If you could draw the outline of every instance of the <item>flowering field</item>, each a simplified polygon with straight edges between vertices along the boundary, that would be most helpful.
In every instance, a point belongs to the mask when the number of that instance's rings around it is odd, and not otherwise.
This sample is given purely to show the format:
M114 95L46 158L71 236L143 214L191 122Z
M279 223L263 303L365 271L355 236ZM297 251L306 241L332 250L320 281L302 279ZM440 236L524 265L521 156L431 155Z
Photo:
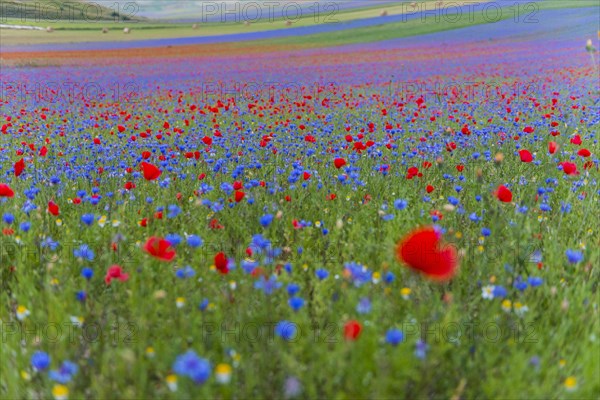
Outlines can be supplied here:
M1 397L34 399L143 398L598 398L600 394L599 243L599 167L598 8L540 11L538 24L517 23L513 19L413 37L329 47L308 48L295 42L180 46L3 54L3 60L20 60L2 68L0 110L0 242Z

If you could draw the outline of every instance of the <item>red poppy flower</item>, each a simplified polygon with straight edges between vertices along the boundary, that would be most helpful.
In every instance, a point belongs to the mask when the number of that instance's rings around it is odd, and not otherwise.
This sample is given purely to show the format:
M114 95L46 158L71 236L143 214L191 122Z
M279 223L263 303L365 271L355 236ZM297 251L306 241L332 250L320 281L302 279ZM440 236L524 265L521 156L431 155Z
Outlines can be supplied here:
M550 154L554 154L558 149L559 146L558 145L556 142L551 141L548 145L548 150Z
M588 149L582 148L584 149L581 149L576 153L580 156L586 158L584 157L588 157L592 154L591 153Z
M581 135L575 135L574 137L570 139L571 144L580 145L582 144L582 140L580 136Z
M226 274L229 272L228 265L228 260L226 256L223 252L220 252L215 255L214 261L216 269L222 274Z
M419 169L418 168L413 166L408 168L407 173L406 179L411 179L415 176L421 176L423 175L419 173Z
M22 173L25 167L25 164L23 159L21 159L14 164L14 175L17 177L19 177Z
M349 320L344 326L344 335L345 339L350 340L356 340L359 336L362 330L362 326L359 321L353 320Z
M209 228L212 229L224 229L224 226L221 224L219 222L216 218L213 218L210 222L209 224Z
M563 162L559 164L562 165L564 173L568 175L578 175L579 173L577 170L577 165L573 163L567 162Z
M341 158L337 158L335 159L334 160L334 166L338 169L345 165L346 165L346 163L345 159Z
M147 180L154 180L161 176L162 172L161 170L154 165L146 162L142 162L141 165L143 172L144 178Z
M242 201L245 196L245 192L241 191L236 191L235 194L235 201L238 202Z
M144 246L144 249L147 253L156 258L163 261L171 261L176 257L176 253L172 246L170 242L162 238L156 237L150 237Z
M2 184L4 183L0 184L0 197L4 197L11 198L14 196L14 191L6 184Z
M519 151L519 155L522 162L529 163L534 160L533 159L532 153L525 149Z
M430 192L434 191L434 187L431 185L427 185L426 190L427 193L432 193Z
M59 206L51 200L51 201L48 202L48 207L47 209L52 215L57 216L59 215Z
M512 201L512 196L513 198L512 192L508 188L503 185L500 185L494 193L495 196L502 202L508 203Z
M441 233L432 227L420 228L410 233L401 240L397 246L397 258L411 268L420 272L432 280L441 281L445 281L451 279L458 269L458 260L456 248L451 245L443 245L441 238Z
M123 282L127 281L129 277L129 274L123 272L121 267L117 265L112 265L108 270L106 274L104 279L106 284L109 285L113 279L117 279Z
M527 126L529 127L525 127L523 131L524 133L528 133L529 134L534 132L534 129L535 128Z

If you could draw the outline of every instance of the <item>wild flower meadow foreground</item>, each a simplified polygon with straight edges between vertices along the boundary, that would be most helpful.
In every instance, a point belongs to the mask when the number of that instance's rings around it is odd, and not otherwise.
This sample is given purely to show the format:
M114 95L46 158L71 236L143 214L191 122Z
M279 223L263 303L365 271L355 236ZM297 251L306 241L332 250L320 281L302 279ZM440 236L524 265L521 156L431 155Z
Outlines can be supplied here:
M1 397L34 399L199 398L409 398L596 398L600 397L599 271L600 260L598 127L600 122L597 39L598 8L540 11L538 24L523 25L509 20L407 38L318 48L257 43L40 52L2 53L3 60L46 60L40 64L15 63L2 67L0 157Z

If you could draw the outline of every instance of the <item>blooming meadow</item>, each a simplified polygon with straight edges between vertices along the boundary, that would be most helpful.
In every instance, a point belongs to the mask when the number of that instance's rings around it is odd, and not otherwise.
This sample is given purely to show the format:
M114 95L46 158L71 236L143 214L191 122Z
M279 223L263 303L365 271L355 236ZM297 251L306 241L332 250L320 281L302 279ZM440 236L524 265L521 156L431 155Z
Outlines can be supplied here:
M600 393L600 352L598 290L600 257L599 202L597 9L542 10L539 24L528 26L510 20L407 38L319 48L266 45L167 48L82 50L46 55L53 62L43 66L3 66L0 118L0 320L2 327L0 395L4 398L549 398L596 398Z

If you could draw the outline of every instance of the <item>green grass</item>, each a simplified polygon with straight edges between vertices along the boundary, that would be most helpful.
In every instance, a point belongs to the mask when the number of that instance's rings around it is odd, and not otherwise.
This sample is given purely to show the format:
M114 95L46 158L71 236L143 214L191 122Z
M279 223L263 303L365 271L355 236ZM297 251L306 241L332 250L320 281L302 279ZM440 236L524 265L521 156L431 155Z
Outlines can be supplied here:
M480 398L592 398L600 391L597 336L600 326L597 309L600 256L598 230L592 219L599 211L594 197L580 203L539 141L531 148L543 162L534 168L511 159L499 164L481 159L466 164L462 193L457 195L443 174L456 175L456 160L487 148L460 149L446 162L425 171L425 178L408 181L402 177L370 173L382 160L360 156L352 164L361 170L367 185L356 190L350 185L335 184L339 173L328 158L304 155L303 164L326 183L326 190L317 190L315 181L306 189L289 190L271 197L262 187L250 190L256 201L214 214L199 204L192 192L199 187L195 175L209 169L181 160L194 181L174 179L168 188L160 189L156 183L136 180L137 201L125 195L103 201L110 211L87 204L72 206L68 202L80 188L90 192L93 182L82 179L65 181L61 197L54 186L43 185L35 201L41 206L28 218L20 211L24 200L21 194L2 207L18 216L15 226L29 218L34 228L16 238L1 236L3 326L1 394L5 397L49 398L53 383L43 374L32 373L28 360L34 350L43 349L53 355L53 369L65 358L76 361L81 369L70 388L73 398L182 398L281 397L286 376L299 376L306 398L381 398L400 395L407 398ZM419 214L425 183L435 186L431 208L442 209L449 195L459 196L465 210L486 210L485 223L493 232L490 238L481 238L481 225L471 223L466 215L444 211L443 226L452 228L445 237L463 251L460 274L449 284L437 285L403 268L394 257L394 245L401 235L430 219ZM300 283L307 305L296 314L289 311L285 286L269 297L253 287L255 280L238 269L225 277L210 269L213 255L221 249L240 263L252 235L262 232L276 247L292 249L278 257L276 264L292 263L294 275L281 274L281 283ZM176 356L191 347L213 362L235 365L232 385L218 385L213 378L201 387L180 376L178 392L172 394L164 383ZM101 161L104 168L136 164L127 144L103 128L88 128L84 135L103 139L101 154L82 145L84 138L69 142L67 137L53 137L51 150L77 156L72 164L83 165L110 153L122 155L113 161ZM197 251L181 244L175 263L163 263L145 255L139 246L150 236L171 233L199 233L206 243ZM368 283L358 289L344 279L333 279L349 261L360 262L381 275L392 271L397 277L393 284ZM285 187L290 163L266 151L260 154L265 166L261 171L247 170L240 180L265 179ZM233 132L235 121L255 127L254 117L234 117L230 112L216 119L229 137L214 149L216 159L246 147ZM539 215L534 197L537 185L517 185L520 178L540 182L550 175L559 179L549 203L555 211ZM493 283L507 286L510 299L530 308L522 315L501 310L501 299L483 300L481 286ZM501 181L515 184L515 196L531 208L527 215L516 214L513 205L497 203L489 191ZM334 133L339 137L347 119L359 123L380 114L378 106L366 105L355 111L335 110ZM297 341L288 344L269 335L273 322L290 319L303 329ZM183 193L182 214L174 219L152 220L157 205L174 204L177 193ZM383 202L391 205L396 198L405 198L411 206L387 223L377 215ZM89 333L99 326L103 334L97 341L84 338L81 328L74 328L73 341L65 334L72 316L83 317ZM109 264L120 263L130 275L130 280L106 286L102 280ZM365 328L356 343L342 340L343 323L358 317ZM543 276L544 285L519 292L511 285L517 276ZM391 327L403 328L408 340L396 348L384 343L385 330ZM102 179L101 191L118 193L129 176ZM94 261L77 260L72 253L82 242L91 245L96 253ZM84 212L107 216L107 225L86 227L79 221ZM564 249L584 247L585 261L577 265L567 264ZM325 237L319 228L292 229L291 219L319 222L331 230ZM431 349L423 361L413 355L417 336L424 335ZM266 229L257 224L264 207L283 216ZM61 204L61 224L44 210L46 201L55 198ZM180 280L174 277L174 267L192 266L198 272L194 279ZM43 331L50 324L65 325L61 339L53 343ZM372 313L359 316L354 309L361 296L372 299ZM47 235L61 242L57 251L39 249L39 244ZM25 305L32 313L23 323L14 319L16 305ZM578 378L578 391L568 393L562 384L569 375ZM216 188L231 177L211 173L205 181ZM543 250L544 270L528 259L534 249ZM79 273L85 265L95 269L95 277L87 284ZM16 194L30 187L29 179L11 181ZM331 276L323 282L314 278L316 268L329 268ZM473 109L473 117L482 122L487 118L484 104ZM571 214L561 214L559 200L576 203ZM118 253L109 248L117 233L125 234ZM265 124L294 116L295 112L264 117ZM148 113L132 103L122 106L134 116ZM216 216L225 230L207 230L209 221ZM146 99L173 109L171 99L154 97ZM397 152L410 151L415 143L399 140ZM58 161L38 159L36 168L45 170ZM197 306L206 297L214 307L202 313ZM89 293L85 304L73 300L80 289ZM21 332L36 332L43 337L39 345L31 335L22 340ZM463 335L457 343L447 339L458 327ZM556 139L566 149L571 129ZM522 122L529 123L542 117L532 110ZM175 149L181 142L175 135L164 142ZM148 229L137 226L142 217L152 218ZM302 121L319 129L311 112ZM216 201L222 194L218 190L201 197ZM261 134L248 133L245 140L258 143ZM260 339L249 339L254 332L256 325L263 328ZM327 189L339 196L331 202L324 201ZM436 124L418 120L425 130L436 129ZM174 307L178 296L188 301L182 309ZM408 300L401 297L401 288L413 289ZM162 120L148 124L155 132L162 127ZM588 143L591 131L582 127L580 133ZM62 116L51 116L47 123L61 123ZM539 357L539 369L530 365L533 356ZM226 349L234 349L241 359L232 358ZM484 195L484 204L476 202L474 194ZM156 204L145 204L144 197L153 197ZM22 370L33 376L31 381L22 378ZM272 274L275 265L260 264ZM281 132L274 142L287 143ZM154 348L154 359L147 356L148 347ZM287 173L275 174L276 167L285 168ZM294 199L288 203L282 199L287 193ZM12 145L3 135L2 147ZM119 227L111 227L112 219L120 221ZM367 193L373 200L364 205ZM450 292L452 301L442 300ZM382 132L373 136L382 141Z

